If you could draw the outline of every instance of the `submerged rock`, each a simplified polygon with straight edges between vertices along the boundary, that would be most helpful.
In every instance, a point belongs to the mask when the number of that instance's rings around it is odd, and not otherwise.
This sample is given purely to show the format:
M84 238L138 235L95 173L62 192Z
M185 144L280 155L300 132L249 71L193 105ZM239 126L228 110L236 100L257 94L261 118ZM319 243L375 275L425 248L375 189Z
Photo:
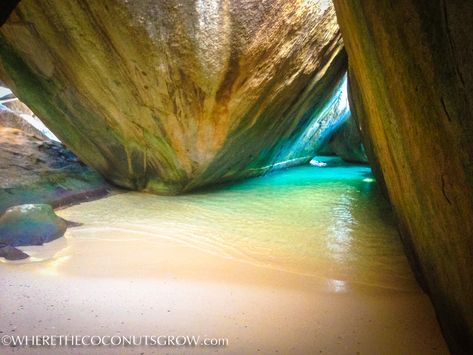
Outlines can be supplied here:
M0 245L15 246L38 245L48 242L63 236L67 228L67 223L55 214L51 206L44 204L27 204L9 208L0 218Z
M171 194L218 182L261 174L276 168L308 162L314 155L320 140L339 118L333 107L346 67L346 58L332 3L324 0L304 1L291 0L169 1L134 1L112 0L90 2L53 0L46 3L33 0L22 0L0 30L0 76L12 89L80 159L116 184L127 188Z

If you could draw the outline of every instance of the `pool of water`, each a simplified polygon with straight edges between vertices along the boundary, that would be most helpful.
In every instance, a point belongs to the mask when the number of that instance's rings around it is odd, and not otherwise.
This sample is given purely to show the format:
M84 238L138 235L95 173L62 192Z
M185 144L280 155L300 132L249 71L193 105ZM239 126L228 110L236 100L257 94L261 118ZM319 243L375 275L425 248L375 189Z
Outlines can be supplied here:
M100 200L72 207L58 212L65 218L85 224L82 228L74 229L70 237L99 238L106 228L108 239L112 230L114 238L131 238L153 240L166 239L192 246L208 253L233 258L262 266L338 281L342 285L346 283L359 283L398 289L408 289L416 286L404 254L392 217L390 207L380 194L369 167L343 163L337 158L321 158L329 164L322 167L308 165L275 172L266 176L245 180L234 184L196 192L188 195L167 197L135 192L119 194Z
M180 196L168 197L136 192L116 192L104 198L58 210L60 216L84 224L67 230L65 236L42 246L21 247L31 258L18 261L2 261L1 288L0 330L6 334L97 334L101 335L180 334L215 336L229 338L229 347L191 350L196 354L213 352L283 354L347 353L448 354L429 299L416 284L403 252L388 205L381 197L368 167L344 164L339 159L324 159L327 166L304 166L276 172L269 175ZM124 354L149 353L150 347L89 348L91 354ZM64 354L64 348L38 349L38 353ZM182 353L182 348L165 348L168 353ZM11 348L10 353L24 353L21 348Z

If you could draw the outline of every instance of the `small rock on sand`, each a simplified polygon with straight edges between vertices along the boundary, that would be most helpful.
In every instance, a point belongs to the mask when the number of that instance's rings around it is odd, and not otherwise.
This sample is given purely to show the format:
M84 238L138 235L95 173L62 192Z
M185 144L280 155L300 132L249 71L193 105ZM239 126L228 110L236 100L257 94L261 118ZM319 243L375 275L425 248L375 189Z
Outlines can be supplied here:
M46 204L26 204L9 208L0 218L0 245L10 246L41 245L46 242L48 242L63 236L67 228L67 222L56 215L52 207Z

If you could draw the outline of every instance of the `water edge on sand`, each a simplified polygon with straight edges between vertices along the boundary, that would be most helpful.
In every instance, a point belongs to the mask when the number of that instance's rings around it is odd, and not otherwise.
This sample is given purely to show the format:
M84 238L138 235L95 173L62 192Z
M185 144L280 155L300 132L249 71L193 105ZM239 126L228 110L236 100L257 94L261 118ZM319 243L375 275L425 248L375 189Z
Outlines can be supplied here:
M402 249L389 208L375 187L368 167L344 164L335 159L326 168L304 166L218 188L175 197L168 197L132 192L119 194L56 211L61 217L84 224L80 227L68 230L65 237L40 247L21 248L32 256L28 262L2 263L1 284L0 330L5 334L19 335L56 334L98 335L188 335L229 339L226 347L111 347L86 348L89 354L120 353L257 353L304 354L312 353L361 354L441 354L448 353L429 300L416 283ZM16 353L83 353L84 348L1 348Z

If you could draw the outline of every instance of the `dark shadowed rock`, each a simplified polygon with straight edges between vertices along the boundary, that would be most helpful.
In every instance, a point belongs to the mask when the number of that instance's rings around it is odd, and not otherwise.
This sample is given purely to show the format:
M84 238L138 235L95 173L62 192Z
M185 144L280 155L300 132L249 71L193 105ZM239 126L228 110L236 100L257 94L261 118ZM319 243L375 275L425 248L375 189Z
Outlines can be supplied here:
M0 5L0 27L7 20L11 12L19 2L21 0L2 0L2 1Z
M471 354L473 347L473 78L473 0L384 0L368 1L334 0L349 59L351 104L366 140L367 152L377 175L382 174L391 201L399 220L401 232L411 260L431 297L448 343L455 354Z
M66 224L67 228L71 228L78 227L83 225L83 223L71 221L61 218Z
M355 163L361 163L366 164L368 161L359 131L356 122L350 114L350 117L339 127L334 132L328 139L318 152L319 155L336 155L340 157L345 161Z
M29 255L18 249L14 247L7 245L8 246L0 247L0 257L3 257L8 260L19 260L24 259L29 257Z
M0 214L10 207L27 203L46 203L55 207L106 195L110 187L100 175L79 161L75 155L58 142L52 141L35 134L31 134L17 128L4 127L0 126ZM2 113L0 112L0 122Z
M67 228L67 223L56 215L50 205L42 204L27 204L9 208L0 218L0 242L2 245L13 246L38 245L48 242L63 236Z

